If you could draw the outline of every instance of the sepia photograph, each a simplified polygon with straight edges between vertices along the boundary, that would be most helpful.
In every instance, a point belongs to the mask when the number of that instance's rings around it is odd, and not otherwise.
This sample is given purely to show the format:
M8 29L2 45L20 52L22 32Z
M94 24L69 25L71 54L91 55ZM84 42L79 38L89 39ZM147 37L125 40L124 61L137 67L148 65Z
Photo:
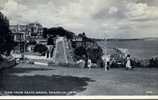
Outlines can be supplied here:
M150 97L158 95L158 0L0 0L0 96L44 96L124 96L146 96Z

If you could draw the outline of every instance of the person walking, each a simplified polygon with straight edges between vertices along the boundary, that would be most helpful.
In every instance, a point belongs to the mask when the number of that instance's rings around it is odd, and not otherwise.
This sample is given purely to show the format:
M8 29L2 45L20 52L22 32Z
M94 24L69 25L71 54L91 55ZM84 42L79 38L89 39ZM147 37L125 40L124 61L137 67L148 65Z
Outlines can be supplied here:
M131 59L129 54L128 53L126 60L126 67L127 71L128 69L132 69L131 63Z

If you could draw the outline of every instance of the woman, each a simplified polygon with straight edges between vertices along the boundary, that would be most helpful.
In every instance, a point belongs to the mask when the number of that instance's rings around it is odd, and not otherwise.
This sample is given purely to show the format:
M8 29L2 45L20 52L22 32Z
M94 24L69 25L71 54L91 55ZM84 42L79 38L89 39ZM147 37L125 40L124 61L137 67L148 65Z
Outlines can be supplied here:
M126 67L127 71L128 69L132 69L130 56L128 53L126 60Z
M106 72L108 70L110 69L110 55L104 55L103 54L102 59L104 62L105 67L104 67Z
M88 66L89 70L91 70L92 64L92 63L91 59L88 59Z

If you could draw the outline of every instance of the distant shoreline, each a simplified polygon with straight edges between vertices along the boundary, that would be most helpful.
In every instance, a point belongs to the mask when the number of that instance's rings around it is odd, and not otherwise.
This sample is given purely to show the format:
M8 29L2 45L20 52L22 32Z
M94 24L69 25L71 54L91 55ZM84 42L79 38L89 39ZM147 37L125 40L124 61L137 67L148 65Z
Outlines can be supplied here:
M154 38L155 39L149 38L151 39L147 38L149 39L108 39L104 40L106 39L102 40L104 39L101 40L101 38L98 42L96 39L96 41L100 47L116 48L119 48L128 49L132 57L139 59L145 59L158 58L158 39Z
M139 40L158 40L158 38L137 38L129 39L131 38L127 39L129 38L125 39L120 39L116 38L106 39L101 39L91 38L95 41L132 41L136 40L134 41Z

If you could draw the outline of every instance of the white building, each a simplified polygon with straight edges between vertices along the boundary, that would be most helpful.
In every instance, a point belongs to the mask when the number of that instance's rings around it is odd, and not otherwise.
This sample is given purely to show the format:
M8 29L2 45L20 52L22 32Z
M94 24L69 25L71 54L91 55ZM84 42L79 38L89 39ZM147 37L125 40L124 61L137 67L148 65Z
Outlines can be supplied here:
M14 38L15 41L19 41L20 39L24 40L23 39L27 40L30 39L35 39L42 38L43 28L41 24L37 23L31 23L27 25L10 25L10 29L13 34Z

